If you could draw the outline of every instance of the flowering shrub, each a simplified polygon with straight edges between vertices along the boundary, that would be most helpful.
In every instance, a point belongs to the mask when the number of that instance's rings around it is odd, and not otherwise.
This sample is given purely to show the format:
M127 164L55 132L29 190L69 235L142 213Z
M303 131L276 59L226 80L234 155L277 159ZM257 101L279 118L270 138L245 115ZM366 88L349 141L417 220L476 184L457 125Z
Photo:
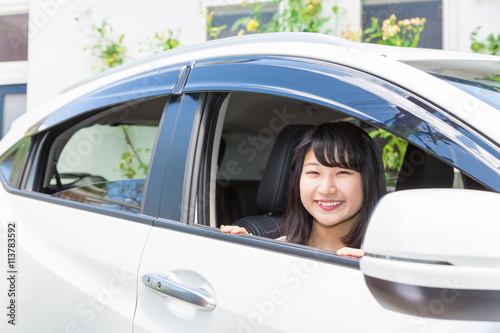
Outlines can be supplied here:
M92 68L101 71L122 64L127 57L126 53L128 49L123 43L124 34L117 37L114 36L112 26L104 19L100 25L92 24L92 34L91 38L95 41L90 45L85 47L84 50L90 49L92 55L98 59L98 63Z
M473 52L480 53L486 53L494 55L500 55L500 33L496 38L493 34L487 35L486 41L482 42L478 41L476 37L481 27L477 27L471 34L470 38L472 42L471 44L471 48Z
M363 32L362 32L361 28L354 32L350 30L350 26L349 24L345 30L341 32L341 37L346 38L344 39L350 40L355 42L359 42L361 40Z
M243 2L243 6L248 6L251 10L250 15L237 20L233 25L231 29L233 31L243 26L246 29L241 29L238 34L241 35L247 32L257 33L270 32L320 32L329 33L329 30L323 31L323 26L331 17L319 17L323 9L321 0L273 0L269 3L284 3L284 10L274 14L269 24L265 25L262 21L262 9L265 4L259 2L251 3ZM338 6L333 6L332 10L335 15L337 12Z
M212 22L215 11L212 11L208 12L207 10L206 20L206 24L207 22L206 28L209 34L212 38L213 39L217 39L219 35L219 34L228 26L224 25L218 27L214 27Z
M412 47L417 47L420 37L420 35L424 28L426 22L426 18L419 18L419 17L396 21L396 15L392 14L389 19L385 19L381 28L377 18L372 17L372 23L371 27L365 30L363 34L368 34L368 37L364 39L364 42L375 40L380 44L395 46Z
M147 41L140 43L143 45L147 45L143 48L139 50L154 54L172 49L181 46L179 39L175 35L173 31L167 28L167 34L163 31L159 32L155 32L154 36L150 39L146 40Z

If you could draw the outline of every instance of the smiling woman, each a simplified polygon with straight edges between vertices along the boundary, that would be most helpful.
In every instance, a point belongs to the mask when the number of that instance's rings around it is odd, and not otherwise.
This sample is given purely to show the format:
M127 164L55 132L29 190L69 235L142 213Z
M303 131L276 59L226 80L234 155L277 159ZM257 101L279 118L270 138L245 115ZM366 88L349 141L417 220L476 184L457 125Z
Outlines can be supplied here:
M359 250L362 236L370 214L377 201L385 194L385 181L383 165L376 144L365 131L355 125L345 122L325 123L309 130L294 149L287 194L288 198L283 221L285 228L285 236L278 238L293 243L312 246L326 250L337 251L339 255L362 256L364 251ZM220 229L226 233L248 233L246 229L238 226L224 226Z
M313 245L323 248L336 251L345 246L359 248L361 244L361 238L371 211L377 202L385 193L385 181L382 161L376 145L366 132L352 124L344 122L322 124L307 133L294 151L288 192L289 198L284 218L286 239L291 242L306 245Z

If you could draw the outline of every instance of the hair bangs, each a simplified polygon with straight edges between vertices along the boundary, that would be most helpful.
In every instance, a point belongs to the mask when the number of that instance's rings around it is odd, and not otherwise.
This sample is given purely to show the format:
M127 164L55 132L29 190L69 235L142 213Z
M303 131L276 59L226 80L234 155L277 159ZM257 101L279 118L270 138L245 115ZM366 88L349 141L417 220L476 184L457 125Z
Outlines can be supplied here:
M354 170L359 172L361 169L361 153L359 145L352 144L357 141L350 138L346 138L344 133L341 135L335 131L331 131L328 127L319 126L317 135L314 138L311 143L312 148L316 158L320 164L329 167L339 167Z

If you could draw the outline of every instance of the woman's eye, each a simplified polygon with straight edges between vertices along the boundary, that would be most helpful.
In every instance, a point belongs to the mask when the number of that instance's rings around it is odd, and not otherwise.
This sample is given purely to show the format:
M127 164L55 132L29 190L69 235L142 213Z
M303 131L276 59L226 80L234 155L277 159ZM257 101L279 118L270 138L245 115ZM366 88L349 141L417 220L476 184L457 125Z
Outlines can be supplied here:
M342 170L337 173L338 174L351 174L351 172L344 170Z
M311 175L315 175L320 174L316 171L307 171L306 174Z

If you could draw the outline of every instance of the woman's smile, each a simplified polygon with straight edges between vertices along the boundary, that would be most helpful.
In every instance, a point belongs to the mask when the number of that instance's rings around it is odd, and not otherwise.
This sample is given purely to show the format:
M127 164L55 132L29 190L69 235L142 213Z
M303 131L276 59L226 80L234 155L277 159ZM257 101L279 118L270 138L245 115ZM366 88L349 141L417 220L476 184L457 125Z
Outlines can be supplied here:
M325 210L333 210L337 208L344 203L342 202L344 201L334 201L322 200L318 200L316 201L319 207Z
M352 222L354 221L361 208L363 197L361 173L347 168L326 166L319 163L312 149L310 149L305 156L300 181L300 194L302 203L305 208L313 218L313 223L318 223L326 227L332 227L347 221Z

